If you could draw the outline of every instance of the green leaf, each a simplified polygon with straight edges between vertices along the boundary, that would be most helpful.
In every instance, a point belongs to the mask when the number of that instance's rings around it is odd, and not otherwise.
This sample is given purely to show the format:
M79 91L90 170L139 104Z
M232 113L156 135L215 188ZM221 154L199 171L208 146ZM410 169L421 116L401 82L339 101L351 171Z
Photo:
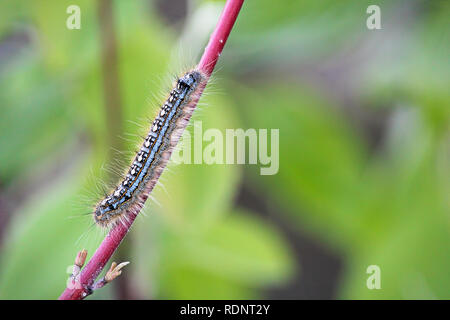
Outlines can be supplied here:
M78 174L71 172L56 183L43 189L22 208L14 214L6 239L0 263L0 298L5 299L56 299L65 289L66 281L69 275L68 267L73 265L76 253L83 248L87 248L89 253L88 260L97 246L102 236L100 230L88 227L92 224L91 216L83 216L79 205L81 195L85 193L79 181ZM75 199L79 200L74 203Z
M439 141L434 134L434 129L422 118L416 109L398 111L397 117L403 117L402 126L394 125L402 128L388 137L389 149L386 155L370 169L364 188L366 196L360 199L360 214L366 220L360 237L361 249L354 252L345 275L342 296L346 298L371 299L449 299L450 276L447 271L450 267L450 252L443 247L450 242L448 215L448 190L442 177L448 177L444 167L438 166L441 150ZM381 267L381 290L367 290L366 280L369 275L365 274L366 267L373 264Z
M334 110L330 102L299 84L282 84L275 86L261 85L253 90L241 87L233 89L247 128L279 129L279 173L268 176L260 175L259 169L251 167L253 185L263 190L275 201L291 213L293 218L306 224L334 244L338 243L355 241L359 230L360 218L357 212L351 210L354 194L358 192L358 183L365 155L365 149L360 139L338 112Z
M160 266L156 272L161 278L160 288L162 296L179 299L183 298L216 299L245 297L244 292L252 293L250 296L255 296L256 292L249 289L278 285L286 281L293 274L293 263L290 252L281 236L269 225L243 211L237 211L219 221L204 232L190 237L172 233L166 235L162 242ZM193 295L189 295L187 288L193 289ZM195 288L190 287L195 282Z

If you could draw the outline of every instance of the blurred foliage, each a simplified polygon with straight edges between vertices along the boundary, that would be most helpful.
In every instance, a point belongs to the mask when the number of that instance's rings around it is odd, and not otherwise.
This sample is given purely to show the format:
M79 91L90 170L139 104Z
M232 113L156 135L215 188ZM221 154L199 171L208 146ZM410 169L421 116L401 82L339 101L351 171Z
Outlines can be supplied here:
M161 178L165 188L157 187L153 195L160 205L150 202L126 239L132 244L127 256L131 263L124 272L143 298L264 298L264 289L281 286L302 270L295 260L292 248L282 231L258 215L235 205L235 199L242 183L257 191L266 202L278 207L281 217L338 253L344 262L344 273L339 281L337 298L375 299L424 298L450 298L449 206L450 178L450 104L449 23L450 5L444 1L375 1L382 9L382 30L370 31L365 27L366 7L374 1L291 1L247 0L222 57L211 94L201 99L209 106L198 111L193 120L203 120L203 128L280 128L280 171L274 176L260 176L258 166L206 165L170 165ZM61 293L77 250L86 247L92 254L104 234L94 228L88 214L100 193L100 180L107 181L110 174L103 166L115 166L108 138L107 109L104 105L97 5L95 1L7 1L0 3L0 193L7 195L25 190L27 196L16 202L0 245L0 298L54 299ZM166 93L163 78L177 66L192 62L176 52L179 39L192 43L204 43L215 22L223 1L191 1L182 35L161 18L152 1L113 1L118 45L123 152L131 155L158 104L158 97ZM82 30L68 30L65 26L67 6L77 3L82 9ZM374 263L382 269L382 290L368 290L366 268ZM381 141L374 148L370 131L371 114L382 118ZM114 298L114 286L106 286L91 298ZM13 39L26 39L15 48Z

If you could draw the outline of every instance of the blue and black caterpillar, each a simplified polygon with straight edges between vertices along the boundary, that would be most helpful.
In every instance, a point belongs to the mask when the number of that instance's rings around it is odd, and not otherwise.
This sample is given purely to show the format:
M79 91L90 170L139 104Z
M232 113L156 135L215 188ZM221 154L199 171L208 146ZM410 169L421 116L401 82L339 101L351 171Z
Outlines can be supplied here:
M98 203L94 212L94 219L97 224L103 227L110 227L119 221L127 220L128 214L137 214L144 204L172 153L173 148L177 143L191 116L200 95L206 84L206 78L200 71L192 70L177 80L168 98L153 121L151 128L126 175L113 192Z

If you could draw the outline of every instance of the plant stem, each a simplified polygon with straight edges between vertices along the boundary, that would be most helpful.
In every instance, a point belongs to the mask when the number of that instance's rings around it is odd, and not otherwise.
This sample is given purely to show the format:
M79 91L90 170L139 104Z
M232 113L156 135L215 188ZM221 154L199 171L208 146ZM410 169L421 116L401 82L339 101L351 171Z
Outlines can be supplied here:
M94 282L118 247L129 230L138 213L129 213L128 220L118 224L109 232L87 264L82 270L79 279L80 287L72 288L66 288L59 298L61 300L80 300L87 296ZM197 68L209 77L213 71L216 64L238 15L244 0L228 0L211 37Z
M203 55L198 65L198 69L202 71L209 76L211 75L218 60L239 13L244 0L228 0L226 3L215 29L210 38Z

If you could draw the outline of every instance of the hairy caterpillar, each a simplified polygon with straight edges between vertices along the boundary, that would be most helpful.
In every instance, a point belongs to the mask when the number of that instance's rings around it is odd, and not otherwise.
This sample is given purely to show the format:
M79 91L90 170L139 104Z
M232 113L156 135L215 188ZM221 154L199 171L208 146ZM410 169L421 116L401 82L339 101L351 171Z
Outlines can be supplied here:
M166 101L155 118L148 134L124 178L114 191L97 204L94 211L94 220L100 227L112 227L118 222L127 220L129 214L136 214L143 206L169 159L173 149L180 138L192 114L196 104L207 82L207 76L198 70L192 70L177 80Z

